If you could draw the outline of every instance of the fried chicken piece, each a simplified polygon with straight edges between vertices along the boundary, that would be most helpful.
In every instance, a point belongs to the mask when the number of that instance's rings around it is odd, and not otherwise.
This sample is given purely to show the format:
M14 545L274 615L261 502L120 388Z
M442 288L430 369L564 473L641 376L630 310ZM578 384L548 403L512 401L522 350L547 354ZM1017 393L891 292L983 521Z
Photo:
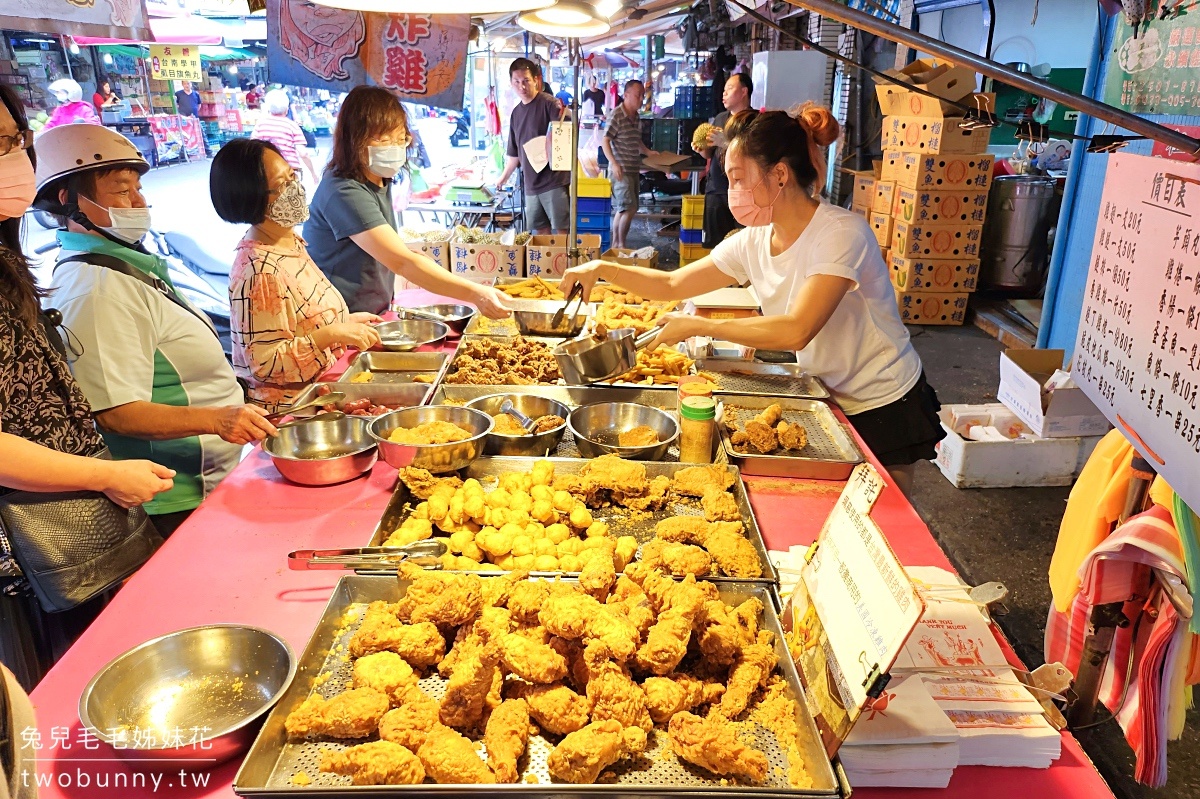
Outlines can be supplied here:
M602 539L601 552L591 558L583 567L579 576L579 586L588 594L600 602L604 602L616 580L615 553L615 541L611 539Z
M761 454L768 454L778 449L778 441L776 432L773 427L767 425L756 418L746 423L744 431L748 439L748 443Z
M738 578L757 578L762 576L762 567L759 557L752 544L742 533L743 527L742 522L714 522L710 528L703 545L713 558L721 572L726 576Z
M634 654L640 637L638 630L627 618L611 611L591 596L580 593L564 593L548 597L539 615L539 621L553 634L569 640L584 638L602 640L618 660L626 660Z
M806 429L802 424L790 423L781 420L776 426L776 431L779 443L784 449L793 450L802 450L807 446L808 440Z
M457 476L443 477L436 477L425 469L410 466L399 470L399 478L416 498L426 500L438 490L444 491L448 490L452 493L463 485L463 481Z
M651 572L645 575L641 585L655 611L661 616L675 613L687 616L691 618L696 616L707 601L719 598L719 592L714 584L707 582L698 582L694 576L688 576L678 582L658 572Z
M580 470L580 474L596 486L628 496L638 496L644 493L648 484L645 466L639 462L626 460L614 454L608 454L588 461Z
M491 577L481 581L481 589L483 605L485 610L490 607L502 607L506 606L513 590L517 585L524 584L528 579L530 571L516 569L501 577Z
M641 496L628 495L618 492L613 492L613 498L617 503L634 511L649 511L660 510L665 507L669 499L671 484L671 479L664 475L658 475L650 480Z
M718 664L731 664L742 650L755 642L758 631L758 620L763 609L761 601L752 596L732 611L720 600L706 602L697 618L695 628L699 632L698 641L701 652L708 661Z
M429 777L439 784L494 784L496 780L492 772L476 752L474 743L458 732L438 723L430 730L417 753Z
M643 683L643 689L646 695L647 708L654 723L666 723L677 713L690 710L698 706L715 702L720 699L725 690L724 686L715 682L705 682L686 674L676 673L663 676L648 677Z
M420 748L429 732L439 723L439 706L437 702L422 693L419 697L410 701L398 708L388 711L379 722L379 735L381 739L395 743L415 752Z
M762 783L766 779L769 763L763 753L742 743L727 720L713 714L704 719L684 710L670 719L668 733L675 756L720 775L732 775L754 783Z
M666 571L675 576L681 577L690 574L697 576L707 576L712 570L712 559L708 552L694 545L674 543L655 538L646 543L642 548L641 556L642 562L653 568Z
M568 674L568 665L566 659L547 644L537 642L527 637L515 634L508 634L499 639L500 661L504 668L527 682L538 684L548 684L562 680Z
M657 431L650 427L645 425L640 425L628 430L618 433L618 445L622 447L640 447L651 446L659 443L659 437Z
M412 696L412 692L417 689L418 678L409 664L399 655L390 651L382 651L357 658L353 664L353 687L358 688L367 687L372 688L387 695L393 707L404 704Z
M474 618L480 611L483 605L481 577L473 574L460 575L426 570L407 563L401 563L399 575L402 580L411 580L404 597L395 605L396 616L402 621L409 621L415 624L428 621L443 626L459 626Z
M697 516L676 516L658 521L655 527L656 537L664 541L675 543L702 544L707 536L710 524L702 518Z
M591 675L586 687L587 699L591 706L591 717L594 722L609 719L619 722L622 727L639 727L647 731L652 730L653 722L646 707L646 698L643 689L635 683L626 669L611 659L613 655L602 642L595 641L585 647L584 656L585 663Z
M625 575L619 575L613 594L608 597L607 604L608 608L622 615L630 621L638 631L639 636L644 636L655 621L656 614L650 606L649 601L641 587Z
M472 437L474 433L453 423L440 420L422 423L412 428L396 428L388 435L388 440L394 443L406 445L434 445L462 441Z
M323 751L320 767L321 773L334 773L344 776L350 776L354 785L413 785L422 783L426 773L419 758L403 746L384 740L357 745L340 752Z
M705 602L711 595L708 590L697 584L694 575L688 575L683 582L677 583L664 576L652 574L647 576L643 584L649 600L659 613L657 620L647 633L646 642L637 652L636 661L641 669L657 675L662 675L673 672L686 654L694 623Z
M541 580L532 581L528 580L514 584L508 596L507 607L515 622L523 624L537 624L539 613L550 593L548 582Z
M759 422L768 427L774 427L780 419L782 414L782 409L779 403L772 403L758 414L752 421Z
M729 674L726 691L722 698L720 706L720 714L733 720L745 710L754 692L765 683L777 665L778 660L774 644L774 637L772 633L764 630L759 632L756 642L744 648L739 654Z
M530 435L518 421L510 415L506 413L498 413L494 415L493 434L511 436L523 436Z
M590 710L588 700L564 684L558 683L547 685L532 685L525 683L513 683L512 692L514 696L525 699L531 716L544 731L556 735L566 735L582 728L588 724Z
M459 627L451 650L438 665L438 672L444 676L451 675L461 658L474 649L478 649L490 641L496 640L508 634L511 628L511 613L505 608L485 607L473 623ZM485 584L492 582L495 578L490 578Z
M351 656L360 657L382 651L393 651L415 668L424 668L438 663L445 655L445 641L435 624L426 622L410 625L401 623L395 616L391 606L383 602L374 602L369 605L362 622L350 640L349 647Z
M735 430L730 437L730 441L736 451L743 452L748 451L750 444L749 436L743 430Z
M561 781L578 784L594 784L602 771L621 759L644 752L647 744L645 731L637 727L624 728L616 721L609 720L591 723L582 729L567 735L551 753L547 763L551 775Z
M673 482L675 492L680 495L696 497L702 497L707 489L711 487L716 487L723 491L731 487L734 481L734 475L726 467L718 465L705 465L688 467L681 469L675 473Z
M537 435L554 430L565 424L565 419L559 416L550 414L552 415L544 415L535 419L535 428L532 434Z
M510 699L504 701L490 716L487 722L484 737L484 742L487 753L487 761L498 783L517 783L519 776L517 766L528 745L530 722L529 706L524 699Z
M349 690L339 694L328 700L319 694L314 694L306 699L286 717L285 726L289 737L298 740L326 737L348 739L367 737L376 732L380 720L390 707L390 701L386 695L372 688L364 687Z
M486 697L492 688L496 669L500 659L499 648L495 643L470 649L461 656L446 686L446 691L440 706L439 719L446 726L461 729L474 729L482 721Z
M704 517L708 522L727 521L741 521L741 513L734 496L726 491L717 489L715 486L708 488L700 501L704 512Z

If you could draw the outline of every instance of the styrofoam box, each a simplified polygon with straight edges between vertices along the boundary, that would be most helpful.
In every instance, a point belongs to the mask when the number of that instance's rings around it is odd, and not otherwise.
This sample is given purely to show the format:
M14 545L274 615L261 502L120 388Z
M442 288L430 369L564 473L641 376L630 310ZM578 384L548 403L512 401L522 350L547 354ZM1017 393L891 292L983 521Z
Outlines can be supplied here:
M962 417L973 411L985 413L992 409L1008 412L1004 405L994 404L989 406L946 405L939 413L946 436L937 446L936 464L946 478L958 488L997 488L1071 485L1076 478L1099 441L1101 436L1050 438L1019 438L1006 441L973 441L964 438L953 430L950 423L954 416Z
M1041 392L1043 386L1056 370L1063 366L1064 350L1008 349L1000 355L1000 384L997 398L1009 408L1038 435L1049 438L1078 436L1103 435L1110 429L1111 424L1080 388L1058 389L1051 394L1049 405L1043 411Z

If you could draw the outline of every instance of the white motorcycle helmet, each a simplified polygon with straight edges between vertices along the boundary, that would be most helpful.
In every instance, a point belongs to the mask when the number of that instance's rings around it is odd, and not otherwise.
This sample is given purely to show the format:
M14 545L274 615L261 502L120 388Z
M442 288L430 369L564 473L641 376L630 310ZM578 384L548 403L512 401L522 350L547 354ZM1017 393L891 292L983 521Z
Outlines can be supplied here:
M72 79L60 79L51 83L48 88L61 106L70 103L82 101L82 88L79 83Z

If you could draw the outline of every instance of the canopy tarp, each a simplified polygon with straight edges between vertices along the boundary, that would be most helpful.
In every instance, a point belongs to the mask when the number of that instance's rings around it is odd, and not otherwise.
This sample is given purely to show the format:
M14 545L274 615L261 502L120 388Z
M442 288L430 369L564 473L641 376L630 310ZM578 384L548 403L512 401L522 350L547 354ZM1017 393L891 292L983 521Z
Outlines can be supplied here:
M228 28L218 23L198 16L169 17L151 18L149 25L151 36L142 36L121 38L78 35L73 37L78 45L90 45L125 44L134 42L169 44L222 45ZM0 0L1 5L12 0Z
M149 39L151 35L145 1L121 2L76 3L69 0L0 0L0 28L12 30L69 35L82 35L129 40Z

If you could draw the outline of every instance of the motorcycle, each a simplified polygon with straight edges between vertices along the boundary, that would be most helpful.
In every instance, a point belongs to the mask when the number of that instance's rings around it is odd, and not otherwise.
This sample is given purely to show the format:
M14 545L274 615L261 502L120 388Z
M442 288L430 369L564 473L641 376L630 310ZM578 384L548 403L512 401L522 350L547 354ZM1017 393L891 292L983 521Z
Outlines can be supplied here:
M470 119L469 111L465 108L460 112L449 112L447 115L449 119L455 123L455 128L450 135L450 141L453 147L459 147L464 141L469 143L470 139L469 119Z

